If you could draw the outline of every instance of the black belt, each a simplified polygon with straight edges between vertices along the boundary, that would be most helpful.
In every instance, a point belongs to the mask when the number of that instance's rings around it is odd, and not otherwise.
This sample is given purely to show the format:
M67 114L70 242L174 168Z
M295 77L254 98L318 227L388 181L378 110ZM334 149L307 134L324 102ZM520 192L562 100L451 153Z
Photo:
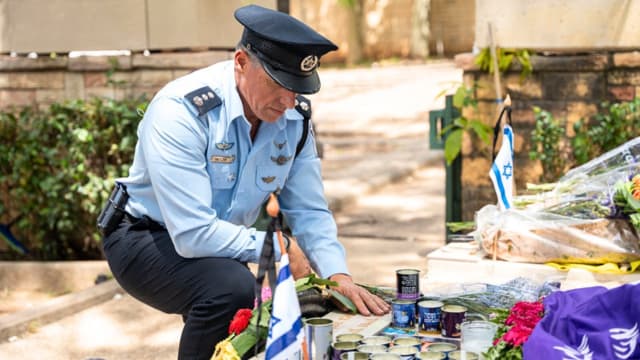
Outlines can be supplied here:
M158 230L167 230L164 226L150 218L149 216L145 215L139 218L133 216L126 211L122 220L125 221L139 229Z

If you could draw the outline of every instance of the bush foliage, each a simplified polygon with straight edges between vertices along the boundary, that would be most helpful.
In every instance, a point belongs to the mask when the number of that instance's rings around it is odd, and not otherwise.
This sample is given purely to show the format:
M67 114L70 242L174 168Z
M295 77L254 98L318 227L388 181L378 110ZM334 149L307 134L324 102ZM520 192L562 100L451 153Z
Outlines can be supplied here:
M540 180L544 182L552 182L557 180L569 169L587 162L620 145L640 135L640 96L634 100L616 103L604 102L600 104L599 112L592 117L581 119L573 125L574 137L566 136L567 119L555 119L550 112L534 107L534 112L536 120L536 127L531 135L531 150L529 155L532 160L540 160L544 171Z
M145 98L118 101L107 99L94 98L89 100L75 100L52 104L49 108L41 110L35 107L27 107L0 112L0 224L8 224L17 219L10 229L19 241L25 245L29 252L26 256L10 250L0 252L1 259L58 260L93 259L103 258L99 245L100 237L96 227L96 219L111 190L115 178L127 175L131 163L136 142L136 129L147 103Z

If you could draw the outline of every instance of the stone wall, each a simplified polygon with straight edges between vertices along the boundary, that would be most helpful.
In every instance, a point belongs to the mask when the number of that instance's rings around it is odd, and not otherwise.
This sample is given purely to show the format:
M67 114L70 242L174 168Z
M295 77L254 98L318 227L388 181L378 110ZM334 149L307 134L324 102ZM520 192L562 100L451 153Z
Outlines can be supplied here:
M514 168L517 194L524 190L527 182L538 183L542 172L541 166L538 161L529 160L528 154L531 149L530 137L535 125L533 106L537 106L552 113L554 117L565 121L567 136L573 136L573 124L582 118L590 117L599 111L599 105L603 100L618 101L629 101L640 95L640 52L603 52L581 55L532 56L533 74L524 80L520 79L520 67L514 63L511 70L501 76L502 95L511 95L513 109L512 116L515 139L514 149L515 153ZM497 200L489 175L491 152L490 146L467 136L463 143L462 182L462 218L466 221L473 221L474 213L486 204L495 204ZM497 118L493 75L482 72L473 64L473 57L470 53L456 56L457 65L464 69L463 81L469 86L475 82L478 86L475 95L479 103L478 118L493 127Z
M431 0L431 5L429 17L429 26L430 30L429 43L430 54L439 56L443 55L452 56L455 54L467 52L472 50L475 38L474 26L475 22L475 14L476 0Z
M232 51L208 51L197 53L157 53L146 56L141 54L111 57L107 56L84 56L72 58L60 56L56 58L44 57L35 58L0 56L0 108L4 109L13 106L36 105L42 107L64 99L87 99L94 96L122 99L146 94L150 97L169 81L199 68L204 67L219 61L232 58Z

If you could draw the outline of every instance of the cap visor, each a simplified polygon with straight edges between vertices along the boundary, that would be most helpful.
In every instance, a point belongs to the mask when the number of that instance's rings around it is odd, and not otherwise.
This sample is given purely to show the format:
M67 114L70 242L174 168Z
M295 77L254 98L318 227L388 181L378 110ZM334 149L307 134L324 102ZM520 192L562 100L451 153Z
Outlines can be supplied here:
M317 71L313 71L310 76L303 77L294 75L284 71L278 70L273 67L265 61L261 61L263 67L269 76L280 85L293 92L299 94L312 94L316 93L320 90L321 84Z

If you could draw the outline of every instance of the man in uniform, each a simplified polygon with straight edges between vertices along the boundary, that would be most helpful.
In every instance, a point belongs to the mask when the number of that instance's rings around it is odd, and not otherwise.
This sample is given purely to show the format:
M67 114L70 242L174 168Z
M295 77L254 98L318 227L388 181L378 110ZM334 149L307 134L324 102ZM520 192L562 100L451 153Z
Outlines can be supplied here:
M320 56L338 47L312 29L289 15L250 4L237 10L234 16L245 28L233 60L219 63L174 80L158 92L151 102L139 126L134 160L128 177L116 180L121 194L112 197L115 207L123 210L113 226L102 227L105 234L103 245L108 262L116 280L132 296L164 312L182 314L185 322L179 346L179 359L209 359L217 342L227 337L228 326L237 309L253 307L256 278L245 264L259 261L265 233L250 227L255 221L263 204L270 194L277 192L281 209L296 239L288 242L291 269L295 278L309 274L313 268L320 276L337 282L336 290L352 300L360 313L380 315L389 312L389 305L353 282L346 265L344 248L337 239L336 225L325 199L321 181L320 164L312 133L303 123L311 114L310 102L299 94L313 94L321 89L317 69ZM281 251L276 240L275 252L278 259Z

